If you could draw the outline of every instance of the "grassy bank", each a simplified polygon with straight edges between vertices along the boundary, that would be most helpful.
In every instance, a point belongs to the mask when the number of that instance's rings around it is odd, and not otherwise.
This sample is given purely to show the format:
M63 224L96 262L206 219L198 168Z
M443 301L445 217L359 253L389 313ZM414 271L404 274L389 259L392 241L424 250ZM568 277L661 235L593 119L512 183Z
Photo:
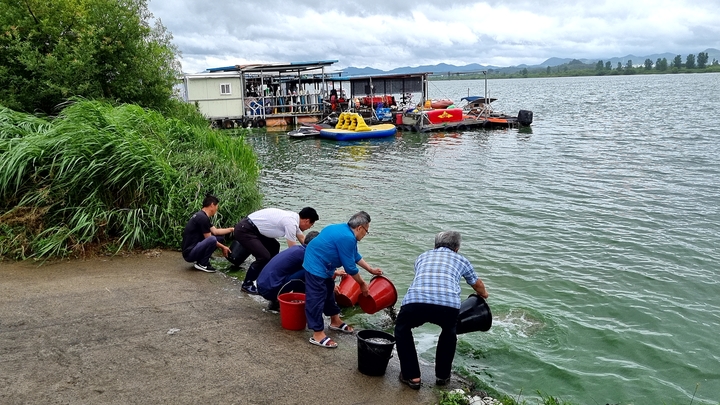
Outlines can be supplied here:
M162 114L133 105L114 106L98 101L77 101L64 108L57 117L41 118L0 107L0 258L22 259L81 255L89 250L115 252L121 249L178 246L183 228L190 214L201 207L202 198L209 192L220 197L221 208L217 216L224 226L229 226L246 214L259 207L261 198L257 185L259 170L255 154L244 138L209 129L206 120L189 105L180 102L164 113L178 118L165 118Z

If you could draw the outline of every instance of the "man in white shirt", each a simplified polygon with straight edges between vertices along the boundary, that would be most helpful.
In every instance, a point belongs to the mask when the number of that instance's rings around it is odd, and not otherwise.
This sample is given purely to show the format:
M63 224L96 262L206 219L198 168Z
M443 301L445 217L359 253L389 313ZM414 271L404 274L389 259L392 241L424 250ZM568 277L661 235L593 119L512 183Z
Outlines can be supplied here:
M255 259L248 269L241 288L245 292L251 294L258 294L257 289L254 283L262 270L269 260L279 253L280 245L276 238L285 237L288 247L304 242L304 231L311 228L319 218L317 212L312 207L305 207L299 213L273 208L262 209L252 213L238 223L234 229L234 237Z

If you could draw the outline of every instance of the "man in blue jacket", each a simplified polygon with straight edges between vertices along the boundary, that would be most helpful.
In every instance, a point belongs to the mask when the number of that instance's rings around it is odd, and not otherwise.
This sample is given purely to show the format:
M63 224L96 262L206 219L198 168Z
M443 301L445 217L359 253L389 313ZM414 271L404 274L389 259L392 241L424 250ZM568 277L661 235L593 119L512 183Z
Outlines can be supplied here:
M272 258L265 266L256 281L259 294L269 301L268 309L277 311L279 308L279 303L277 298L282 288L292 280L300 280L304 282L305 278L305 271L302 266L304 259L307 244L320 233L316 231L312 231L305 235L303 244L294 245L284 250ZM304 292L304 283L299 286L293 283L295 292ZM297 290L302 287L302 291Z

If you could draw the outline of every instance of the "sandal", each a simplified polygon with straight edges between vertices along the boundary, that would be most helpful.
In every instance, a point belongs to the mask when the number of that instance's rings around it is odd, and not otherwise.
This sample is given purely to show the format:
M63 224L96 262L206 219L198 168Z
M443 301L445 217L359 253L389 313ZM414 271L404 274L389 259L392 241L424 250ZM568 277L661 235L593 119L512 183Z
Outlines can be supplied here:
M329 325L329 329L345 333L353 333L354 329L350 326L343 322L338 326Z
M411 389L415 390L419 390L421 386L421 382L419 381L416 382L408 379L404 379L401 372L400 372L399 377L399 381L404 384L408 385Z
M338 346L336 342L332 341L329 337L325 337L319 341L315 340L314 337L310 337L309 342L310 343L321 347L330 348L335 348Z

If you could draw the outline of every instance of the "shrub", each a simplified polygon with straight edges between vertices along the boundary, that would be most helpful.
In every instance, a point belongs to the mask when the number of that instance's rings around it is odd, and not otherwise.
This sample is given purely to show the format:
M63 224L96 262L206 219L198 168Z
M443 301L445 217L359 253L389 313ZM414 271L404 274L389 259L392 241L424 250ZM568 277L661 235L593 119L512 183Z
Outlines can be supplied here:
M112 106L104 102L75 100L62 110L59 116L48 120L0 108L0 223L16 246L0 251L0 255L14 258L64 256L73 252L81 253L91 246L111 243L118 248L177 247L185 223L193 211L199 209L204 195L209 192L217 195L221 202L219 217L234 221L258 207L261 197L257 188L259 171L255 154L242 137L231 137L210 129L206 121L197 114L178 106L173 115L183 117L166 119L160 113L133 105Z

